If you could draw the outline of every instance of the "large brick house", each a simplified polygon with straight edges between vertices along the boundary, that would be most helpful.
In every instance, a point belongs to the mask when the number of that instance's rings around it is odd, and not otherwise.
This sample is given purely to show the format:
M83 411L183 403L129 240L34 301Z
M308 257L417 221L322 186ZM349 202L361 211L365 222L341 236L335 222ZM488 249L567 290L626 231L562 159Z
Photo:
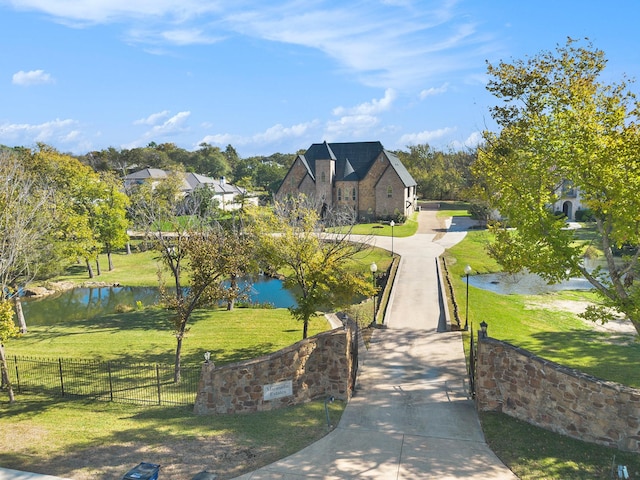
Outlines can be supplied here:
M408 216L416 210L416 182L395 154L385 149L380 142L324 143L314 144L303 154L297 156L286 175L276 194L275 198L281 200L290 195L304 194L308 197L315 199L323 210L351 209L360 220L391 219L401 215Z

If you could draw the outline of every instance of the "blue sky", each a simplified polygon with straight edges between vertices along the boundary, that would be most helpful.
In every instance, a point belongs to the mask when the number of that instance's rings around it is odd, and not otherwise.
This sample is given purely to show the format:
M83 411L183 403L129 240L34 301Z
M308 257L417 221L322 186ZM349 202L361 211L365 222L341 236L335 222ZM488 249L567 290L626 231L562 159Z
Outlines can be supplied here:
M640 69L640 42L637 36L640 2L581 0L376 0L359 1L285 0L0 0L0 144L31 146L42 141L64 152L79 154L110 147L130 148L168 141L192 151L203 141L221 147L232 144L242 157L295 152L317 142L381 141L387 149L404 149L409 145L426 143L444 149L476 145L483 128L495 129L488 110L497 101L485 91L486 61L521 59L565 43L567 37L591 39L595 47L604 50L609 61L604 81L617 82L625 75L636 78Z

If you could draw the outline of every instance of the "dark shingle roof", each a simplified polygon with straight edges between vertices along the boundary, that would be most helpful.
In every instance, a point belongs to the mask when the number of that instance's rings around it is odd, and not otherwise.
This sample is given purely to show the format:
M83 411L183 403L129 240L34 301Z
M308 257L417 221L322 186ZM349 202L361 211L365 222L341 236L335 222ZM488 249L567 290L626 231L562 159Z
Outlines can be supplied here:
M330 143L325 142L312 145L302 156L311 174L315 179L315 160L335 159L336 163L336 180L357 181L364 177L380 154L384 152L389 159L391 165L406 186L413 186L417 184L395 154L384 149L381 142L370 142Z

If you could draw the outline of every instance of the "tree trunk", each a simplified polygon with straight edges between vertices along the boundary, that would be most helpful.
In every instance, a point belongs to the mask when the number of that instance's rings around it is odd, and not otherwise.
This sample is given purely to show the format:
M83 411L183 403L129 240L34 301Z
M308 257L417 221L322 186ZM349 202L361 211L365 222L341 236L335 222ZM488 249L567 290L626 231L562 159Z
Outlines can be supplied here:
M307 318L305 318L303 322L303 339L306 339L308 335L308 329L309 319Z
M175 359L174 376L174 383L178 384L181 380L181 352L183 337L182 335L177 335L177 342Z
M114 269L111 251L110 249L111 248L107 249L108 266L108 270L111 271Z
M231 275L230 282L229 293L230 291L232 296L228 299L227 304L227 311L232 311L234 307L235 303L235 296L237 288L237 278L235 275Z
M4 345L0 342L0 366L1 372L2 384L7 390L9 395L9 399L10 403L15 403L15 398L11 382L8 374L8 370L6 358L4 349Z
M27 333L27 327L22 306L18 290L14 297L14 305L17 317L20 330L20 333L25 334Z
M95 277L92 266L89 259L87 257L86 262L86 264L88 272L89 278L92 279Z
M127 255L131 255L131 246L130 242L127 242L126 247L126 249Z
M96 271L98 276L102 275L101 274L101 269L100 265L99 258L97 255L95 260L96 262Z

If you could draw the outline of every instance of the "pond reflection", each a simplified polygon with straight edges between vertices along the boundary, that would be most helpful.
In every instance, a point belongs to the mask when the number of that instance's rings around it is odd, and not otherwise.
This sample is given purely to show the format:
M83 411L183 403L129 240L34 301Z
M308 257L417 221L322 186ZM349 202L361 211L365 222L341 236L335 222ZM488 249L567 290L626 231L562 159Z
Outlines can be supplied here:
M588 290L594 288L585 278L571 278L557 284L548 285L544 279L537 275L529 273L522 273L512 274L501 272L490 274L482 274L469 276L469 285L496 293L501 294L514 294L537 295L555 291L568 290Z
M77 288L38 299L23 299L23 309L27 325L52 325L57 323L88 319L107 314L115 313L118 306L125 306L135 308L138 301L144 306L156 305L160 299L158 288L154 287L98 287L94 288ZM294 297L289 291L284 288L281 280L262 276L250 283L249 292L249 302L257 304L271 304L277 308L287 308L296 304ZM249 282L243 280L242 285L249 286Z

